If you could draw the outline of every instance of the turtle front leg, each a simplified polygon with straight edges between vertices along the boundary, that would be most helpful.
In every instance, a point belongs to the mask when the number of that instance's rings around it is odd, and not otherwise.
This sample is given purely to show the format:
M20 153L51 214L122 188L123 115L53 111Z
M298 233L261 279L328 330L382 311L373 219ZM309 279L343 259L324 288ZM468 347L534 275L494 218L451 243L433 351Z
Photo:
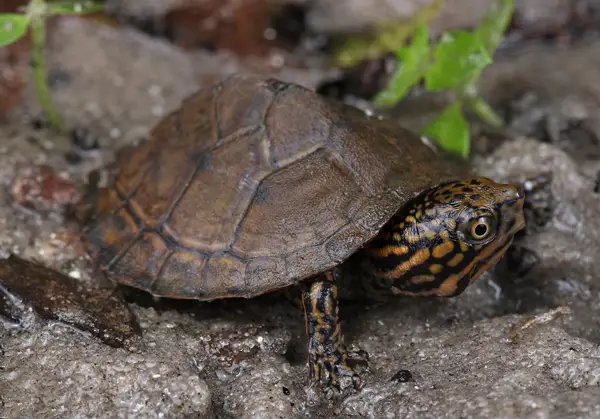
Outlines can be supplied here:
M329 386L341 391L351 385L357 389L361 387L361 380L350 363L366 363L369 355L363 350L349 351L344 344L339 319L338 294L335 271L328 271L317 276L312 280L307 288L302 294L302 299L306 322L306 329L308 337L308 358L311 381L316 382L323 381Z

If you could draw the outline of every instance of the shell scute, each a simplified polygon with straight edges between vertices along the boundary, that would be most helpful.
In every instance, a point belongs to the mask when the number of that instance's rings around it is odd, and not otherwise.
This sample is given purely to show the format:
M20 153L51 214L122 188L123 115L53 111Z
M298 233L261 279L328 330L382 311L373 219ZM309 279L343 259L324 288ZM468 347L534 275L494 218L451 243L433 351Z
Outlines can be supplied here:
M229 250L235 233L254 196L262 178L272 171L269 167L261 145L264 137L260 131L223 145L205 156L206 165L198 168L186 185L185 189L169 217L165 220L163 229L165 233L182 246L204 252L216 252Z
M207 294L203 280L203 271L208 259L207 255L184 250L176 250L169 255L165 262L159 277L154 283L151 290L155 295L170 295L176 290L178 298L198 299Z
M125 251L112 262L108 271L112 277L116 278L121 283L145 289L152 289L152 285L157 279L161 269L165 261L169 254L169 247L163 238L155 232L142 232L137 239L132 242L129 246L124 248Z
M360 188L335 160L330 158L329 153L326 149L322 149L306 157L275 172L263 181L260 187L259 199L254 200L245 215L232 248L235 252L251 257L266 256L281 256L315 243L323 243L328 237L347 223L352 213L356 211L356 197L361 195ZM293 184L294 194L289 190ZM340 190L345 190L346 194L341 194Z

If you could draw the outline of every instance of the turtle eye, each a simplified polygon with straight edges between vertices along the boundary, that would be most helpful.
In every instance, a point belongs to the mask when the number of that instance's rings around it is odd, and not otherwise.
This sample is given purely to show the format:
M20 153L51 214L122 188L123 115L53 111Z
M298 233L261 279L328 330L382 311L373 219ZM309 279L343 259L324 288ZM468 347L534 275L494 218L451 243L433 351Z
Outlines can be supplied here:
M472 244L486 244L494 238L496 234L496 219L491 215L484 215L482 216L476 217L469 220L460 228L466 242Z

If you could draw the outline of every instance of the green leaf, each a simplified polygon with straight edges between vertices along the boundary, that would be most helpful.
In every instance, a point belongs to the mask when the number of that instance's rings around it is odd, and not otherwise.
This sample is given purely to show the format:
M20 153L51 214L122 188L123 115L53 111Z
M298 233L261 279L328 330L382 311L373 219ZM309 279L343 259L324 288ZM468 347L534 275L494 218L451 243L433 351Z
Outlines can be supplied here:
M470 150L470 141L468 124L463 115L460 102L456 102L446 108L422 130L423 134L430 137L434 138L437 144L444 150L456 153L464 158L468 157Z
M29 19L26 15L20 14L0 14L0 47L8 45L14 42L23 36L27 29L29 23Z
M458 87L467 83L477 77L483 68L491 62L491 58L476 36L471 33L464 31L453 31L444 33L435 48L434 53L435 61L429 68L425 75L425 84L428 91L438 91Z
M487 12L479 24L474 30L474 34L482 45L491 56L501 41L510 22L514 11L514 0L494 0L489 7Z
M101 11L105 10L104 9L104 5L99 3L95 3L90 1L73 1L71 2L53 2L47 4L48 10L48 14L53 15L64 15L83 14Z
M415 32L412 41L408 46L399 48L396 52L398 60L398 65L387 86L382 90L378 94L374 99L374 103L378 106L391 106L398 102L405 96L409 89L418 83L424 75L431 58L431 53L427 28L425 25L420 25Z

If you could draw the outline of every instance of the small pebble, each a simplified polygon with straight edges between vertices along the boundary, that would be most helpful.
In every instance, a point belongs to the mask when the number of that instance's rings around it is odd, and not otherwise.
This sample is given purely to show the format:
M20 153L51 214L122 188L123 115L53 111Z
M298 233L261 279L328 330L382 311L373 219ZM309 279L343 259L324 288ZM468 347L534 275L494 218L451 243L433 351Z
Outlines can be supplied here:
M399 383L403 383L411 381L413 381L413 378L411 372L407 370L399 370L391 379L390 381L395 381Z
M84 151L88 151L100 148L99 147L98 139L85 128L77 128L72 131L72 141L75 146Z

